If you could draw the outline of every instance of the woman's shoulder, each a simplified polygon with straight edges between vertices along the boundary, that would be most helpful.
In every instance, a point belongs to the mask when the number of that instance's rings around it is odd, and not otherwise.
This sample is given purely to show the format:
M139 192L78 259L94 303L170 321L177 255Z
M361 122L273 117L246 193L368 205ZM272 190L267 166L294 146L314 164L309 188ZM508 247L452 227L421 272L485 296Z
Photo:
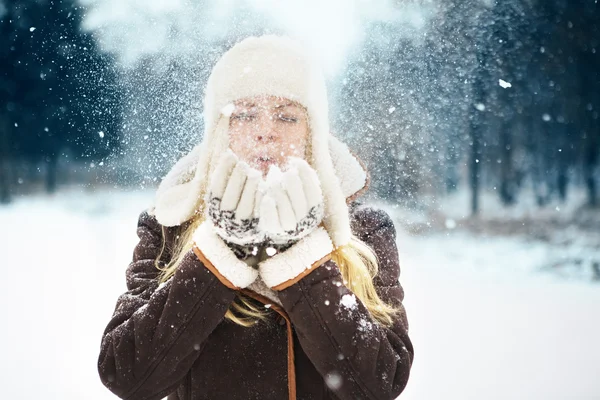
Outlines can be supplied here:
M155 214L155 207L152 205L141 210L138 215L137 228L139 234L145 231L152 234L154 236L162 239L164 238L167 244L175 238L185 224L174 226L167 226L160 223Z
M398 252L396 242L396 230L390 213L384 209L375 205L355 202L349 205L350 219L353 232L355 236L369 246L374 252L378 259L378 273L373 282L378 286L393 286L397 284L400 273L400 268Z
M349 204L349 212L352 231L368 233L380 230L385 228L390 229L395 232L393 220L389 213L382 208L372 204L367 204L360 201L354 201Z
M154 206L149 206L139 211L137 218L137 225L138 235L143 232L146 232L158 237L162 236L163 231L166 227L162 226L158 221L154 212Z
M187 225L192 221L189 220L184 222L179 225L172 225L174 226L164 225L158 221L156 214L156 209L154 204L151 205L141 210L138 216L138 224L146 224L153 228L160 230L163 229L169 231L179 230Z
M155 207L154 205L150 205L139 212L138 219L138 224L141 223L148 223L155 226L160 226L160 224L157 219L155 213Z

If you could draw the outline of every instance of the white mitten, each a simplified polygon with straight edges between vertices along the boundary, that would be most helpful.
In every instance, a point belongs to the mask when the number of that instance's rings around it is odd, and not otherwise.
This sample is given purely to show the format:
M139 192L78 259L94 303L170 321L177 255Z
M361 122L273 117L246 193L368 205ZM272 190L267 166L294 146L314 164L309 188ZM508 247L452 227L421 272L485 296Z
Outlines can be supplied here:
M318 177L316 173L307 162L299 158L291 157L287 169L284 173L276 166L271 166L266 179L267 189L260 203L259 222L260 229L265 232L267 240L275 244L287 244L295 242L307 235L318 226L323 217L324 211L323 197Z
M226 241L241 245L259 243L265 240L264 234L259 229L258 206L262 197L262 189L258 189L264 185L260 171L252 168L246 163L240 160L229 148L219 159L210 182L207 201L208 205L208 214L215 228L216 233Z

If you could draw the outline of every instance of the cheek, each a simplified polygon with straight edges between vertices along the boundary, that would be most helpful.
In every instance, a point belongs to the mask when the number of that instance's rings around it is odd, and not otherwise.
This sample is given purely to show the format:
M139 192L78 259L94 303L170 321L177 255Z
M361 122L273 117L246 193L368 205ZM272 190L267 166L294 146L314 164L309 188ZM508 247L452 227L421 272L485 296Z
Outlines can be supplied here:
M304 158L306 154L307 143L308 139L308 133L306 127L301 129L295 130L287 137L289 138L286 144L288 154L298 157Z
M304 158L306 154L306 146L304 143L295 141L297 142L291 142L286 144L286 147L285 152L287 156L292 156L302 158Z
M242 143L242 140L240 140L240 135L235 132L235 130L230 129L229 132L229 144L231 149L235 152L236 152Z
M234 129L230 128L229 133L229 145L231 150L241 159L247 161L248 156L251 152L251 142L248 138L248 136L245 132L238 129Z

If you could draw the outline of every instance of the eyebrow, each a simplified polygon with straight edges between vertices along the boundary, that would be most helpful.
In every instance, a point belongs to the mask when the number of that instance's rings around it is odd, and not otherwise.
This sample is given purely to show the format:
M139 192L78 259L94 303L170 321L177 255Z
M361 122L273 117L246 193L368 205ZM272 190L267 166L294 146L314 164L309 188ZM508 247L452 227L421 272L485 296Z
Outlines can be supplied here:
M290 106L293 107L298 108L302 108L296 104L292 102L289 103L283 104L282 104L274 106L273 108L278 109ZM249 103L244 103L238 104L241 106L252 107L256 107L256 104L251 102Z
M290 103L279 105L278 105L273 108L281 108L285 107L290 106L294 107L299 108L299 106L295 104L290 102Z

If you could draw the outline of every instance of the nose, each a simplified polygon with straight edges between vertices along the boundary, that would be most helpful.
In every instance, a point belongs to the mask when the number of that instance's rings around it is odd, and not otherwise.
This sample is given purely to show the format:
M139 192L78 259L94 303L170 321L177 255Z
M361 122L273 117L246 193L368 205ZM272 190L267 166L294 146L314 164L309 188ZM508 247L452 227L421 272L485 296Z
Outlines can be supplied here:
M261 142L270 143L277 139L277 132L274 119L264 113L263 113L259 127L259 129L255 137L257 142Z
M256 140L259 142L271 142L275 141L276 137L276 135L268 133L266 134L259 134L256 136Z

